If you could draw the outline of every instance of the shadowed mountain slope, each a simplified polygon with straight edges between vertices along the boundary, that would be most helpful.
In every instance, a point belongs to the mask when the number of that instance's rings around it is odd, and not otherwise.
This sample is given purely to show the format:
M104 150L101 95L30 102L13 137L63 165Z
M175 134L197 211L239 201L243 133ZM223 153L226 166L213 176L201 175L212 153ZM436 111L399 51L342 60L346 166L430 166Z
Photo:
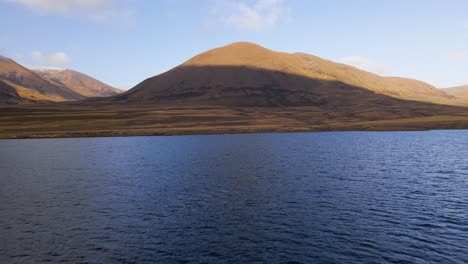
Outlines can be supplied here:
M82 95L86 97L107 97L116 95L122 93L123 91L108 85L89 76L79 72L70 69L62 70L38 69L34 70L38 75L47 80L58 85L65 86Z
M18 93L15 88L0 80L0 104L12 104L19 103L25 100Z
M147 79L126 93L108 99L109 101L132 102L185 103L201 103L211 105L238 106L303 106L324 105L331 106L345 103L352 104L368 103L379 96L408 100L453 105L463 104L454 97L428 84L411 79L382 77L347 65L336 63L310 55L299 53L292 54L272 51L252 43L240 42L205 52L192 58L183 64L163 74Z

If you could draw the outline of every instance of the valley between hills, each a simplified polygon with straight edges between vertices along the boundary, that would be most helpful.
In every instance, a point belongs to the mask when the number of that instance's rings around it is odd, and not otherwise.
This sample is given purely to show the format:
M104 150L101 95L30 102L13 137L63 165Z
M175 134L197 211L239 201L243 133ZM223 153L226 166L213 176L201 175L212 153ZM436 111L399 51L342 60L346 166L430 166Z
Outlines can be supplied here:
M336 131L364 130L375 131L449 129L468 129L468 88L439 89L423 82L405 78L383 77L348 66L301 53L285 53L272 51L252 43L239 42L205 52L164 73L147 79L128 91L124 92L109 86L86 75L72 70L30 70L4 57L0 57L0 138L32 138L167 135L279 132Z

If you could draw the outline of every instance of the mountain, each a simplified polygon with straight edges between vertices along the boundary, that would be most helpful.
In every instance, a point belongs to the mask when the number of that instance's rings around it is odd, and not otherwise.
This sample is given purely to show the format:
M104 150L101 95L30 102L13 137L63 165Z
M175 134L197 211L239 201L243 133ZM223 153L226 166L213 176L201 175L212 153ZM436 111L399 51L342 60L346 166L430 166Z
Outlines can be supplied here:
M310 55L299 53L284 53L272 51L251 43L243 42L230 45L205 52L162 74L145 80L127 92L106 98L92 98L73 103L49 104L25 104L0 106L0 120L0 138L65 137L206 134L267 132L287 132L363 130L399 130L468 129L468 107L461 107L463 100L425 83L410 79L382 77L347 65L336 63ZM7 96L14 101L16 97L10 86Z
M38 75L47 80L58 85L65 86L82 95L86 97L104 97L113 96L123 92L123 91L108 85L89 76L79 72L70 69L62 70L41 69L37 69L33 71L35 71Z
M461 104L456 98L426 83L410 79L383 77L346 65L333 62L314 56L302 53L286 53L273 51L252 43L238 42L223 47L210 50L192 58L183 64L155 77L149 78L125 93L107 99L105 101L158 103L169 104L194 104L236 106L309 106L336 107L343 105L359 104L363 106L372 103L384 104L390 102L395 103L394 98L415 101L454 105Z
M69 88L64 86L52 83L42 78L32 71L20 65L14 61L6 57L0 56L0 80L5 84L14 89L19 96L27 101L29 100L34 101L67 101L84 99L85 97Z
M123 91L114 88L95 79L87 75L71 70L31 70L24 67L12 60L6 57L0 56L0 82L1 80L0 103L48 101L56 102L81 100L90 97L104 97L117 95Z
M62 137L95 136L159 135L265 132L353 130L411 130L468 128L468 108L457 106L462 101L428 84L411 79L382 77L347 65L336 63L307 54L275 52L254 44L243 42L230 45L205 52L162 74L145 80L127 92L106 98L93 98L73 103L41 105L0 106L0 111L15 116L0 117L0 137Z
M468 101L468 85L464 86L460 86L451 88L443 89L445 92L458 98Z

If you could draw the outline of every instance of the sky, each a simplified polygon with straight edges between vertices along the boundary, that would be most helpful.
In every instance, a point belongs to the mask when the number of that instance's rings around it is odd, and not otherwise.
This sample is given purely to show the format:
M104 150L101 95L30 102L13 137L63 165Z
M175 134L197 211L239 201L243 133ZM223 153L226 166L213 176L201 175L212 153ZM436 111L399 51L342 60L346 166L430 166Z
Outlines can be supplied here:
M468 0L398 0L386 1L352 0L155 0L0 0L0 15L2 22L0 29L0 53L30 68L69 68L85 73L113 86L123 89L129 89L145 79L166 71L204 51L239 41L250 41L275 51L308 53L327 59L348 64L385 76L397 76L419 79L441 88L468 84Z

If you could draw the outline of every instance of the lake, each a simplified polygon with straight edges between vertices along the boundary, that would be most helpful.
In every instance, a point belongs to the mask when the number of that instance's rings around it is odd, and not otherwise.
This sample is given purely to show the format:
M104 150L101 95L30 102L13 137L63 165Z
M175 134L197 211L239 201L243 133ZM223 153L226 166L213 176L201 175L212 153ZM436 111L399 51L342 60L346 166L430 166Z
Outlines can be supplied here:
M468 263L468 131L400 132L350 132L153 137L50 139L0 140L0 263L72 262L77 263Z

